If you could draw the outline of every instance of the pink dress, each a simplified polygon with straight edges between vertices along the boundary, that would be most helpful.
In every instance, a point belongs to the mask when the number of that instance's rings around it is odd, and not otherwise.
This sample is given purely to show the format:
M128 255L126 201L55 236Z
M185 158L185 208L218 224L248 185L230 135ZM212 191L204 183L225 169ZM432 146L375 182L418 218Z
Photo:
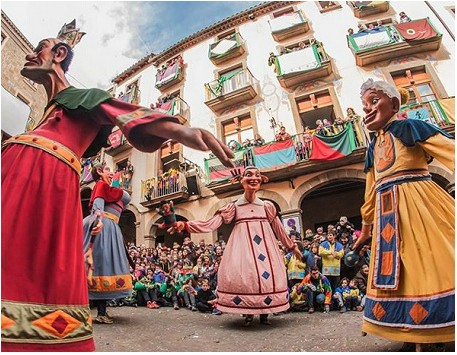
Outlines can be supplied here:
M266 314L286 311L289 307L286 269L276 236L286 248L291 249L295 246L293 241L289 238L277 214L276 209L270 201L263 201L257 198L250 204L243 195L239 200L220 209L216 215L207 221L188 221L188 231L194 233L215 231L224 223L228 224L235 218L235 225L225 249L219 269L217 290L218 302L218 309L223 312L245 314Z

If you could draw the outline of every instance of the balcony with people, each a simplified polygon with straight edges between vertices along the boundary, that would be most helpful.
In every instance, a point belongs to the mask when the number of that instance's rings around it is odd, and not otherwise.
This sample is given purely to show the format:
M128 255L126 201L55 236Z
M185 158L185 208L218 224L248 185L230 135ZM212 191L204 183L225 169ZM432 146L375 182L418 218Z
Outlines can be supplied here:
M113 156L132 148L131 144L128 141L125 136L120 129L115 129L108 137L108 141L110 145L105 149L106 154Z
M275 141L265 142L257 133L254 139L247 139L242 142L231 141L226 144L233 150L235 156L234 162L237 167L243 168L249 165L255 165L272 181L286 180L305 174L364 161L365 155L366 139L363 134L359 119L338 120L331 123L326 119L317 121L315 128L306 127L304 131L294 135L289 134L284 127L280 127L275 135ZM222 165L218 159L210 156L210 158L205 160L205 171L207 179L207 187L216 193L231 191L238 188L229 182L232 175L232 169L228 169Z
M178 118L180 124L185 125L188 121L190 117L190 108L186 101L184 101L181 97L177 96L168 95L157 100L156 104L151 104L150 108L160 110L169 115L174 116Z
M299 35L303 35L309 31L309 24L303 13L300 11L291 11L279 15L270 20L269 19L269 23L272 35L275 40L279 42L291 37Z
M212 110L217 113L218 113L234 105L252 100L257 97L259 91L258 86L259 81L253 76L249 69L245 68L239 68L220 74L220 77L216 80L205 84L205 104Z
M182 158L181 161L171 167L166 171L158 176L154 176L148 179L141 181L141 205L148 208L152 208L157 206L163 199L179 202L185 201L195 195L199 195L199 181L202 177L203 174L199 166L186 158Z
M218 65L225 62L238 57L245 53L245 42L239 33L236 32L228 35L214 43L209 46L209 51L208 55L213 64Z
M364 18L375 14L384 13L388 11L390 7L389 1L347 1L348 4L354 13L354 16L358 18Z
M383 23L381 19L373 23L363 24L359 24L358 32L354 32L352 28L348 28L347 40L348 46L352 51L358 66L364 66L381 61L419 53L438 50L441 46L442 36L434 27L429 18L413 20L396 23ZM399 21L403 21L401 15Z
M293 46L281 48L279 55L275 55L272 51L268 59L268 64L273 67L279 81L282 87L292 89L301 84L314 80L325 77L331 74L333 70L330 59L324 48L323 43L313 38L312 39L300 42Z
M183 80L183 76L184 66L183 60L181 56L174 57L176 58L171 59L164 64L157 70L155 87L162 91L166 90L175 85Z

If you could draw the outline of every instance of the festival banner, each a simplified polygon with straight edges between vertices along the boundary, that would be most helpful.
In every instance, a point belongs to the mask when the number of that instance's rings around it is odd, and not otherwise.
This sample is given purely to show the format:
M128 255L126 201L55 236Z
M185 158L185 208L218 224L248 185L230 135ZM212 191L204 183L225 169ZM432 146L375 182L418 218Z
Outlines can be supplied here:
M213 182L227 180L232 178L231 169L226 167L221 163L219 159L214 157L214 158L207 159L206 158L204 162L206 175L209 181L207 182ZM236 167L240 167L243 173L244 170L244 162L246 153L250 149L242 149L237 151L233 152L235 156L233 161Z
M314 45L313 46L276 56L277 68L279 68L277 75L282 75L290 73L300 72L310 70L317 68L321 65L317 51Z
M353 48L357 51L369 49L377 47L391 43L393 41L390 35L387 31L387 27L381 27L370 30L366 30L350 35L349 38L352 44Z
M326 161L340 159L352 153L356 148L355 138L352 123L348 123L343 131L335 135L329 136L324 136L315 133L313 139L313 146L310 160L322 160Z
M296 164L295 148L292 139L287 139L287 140L276 142L253 148L254 156L254 160L255 166L263 172L270 171L281 168L291 165Z
M113 149L119 146L123 143L123 134L121 130L117 130L109 135L108 138L110 145L109 149Z
M178 69L179 61L177 60L167 66L165 69L161 70L158 71L156 75L156 82L155 86L157 87L169 81L175 79L178 74L179 70Z
M402 37L407 41L421 40L431 38L437 36L437 32L433 28L427 19L420 19L409 22L397 24L394 25Z
M176 98L174 98L157 106L157 108L161 110L165 113L172 116L174 115L174 111L176 100Z

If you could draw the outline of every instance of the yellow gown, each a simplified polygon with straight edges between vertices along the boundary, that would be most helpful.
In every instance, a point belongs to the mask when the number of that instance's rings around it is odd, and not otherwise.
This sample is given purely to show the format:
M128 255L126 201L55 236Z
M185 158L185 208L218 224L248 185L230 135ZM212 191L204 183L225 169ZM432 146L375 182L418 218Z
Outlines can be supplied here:
M396 341L419 343L451 342L455 340L454 317L455 306L454 299L455 292L454 199L434 182L430 178L427 161L432 156L454 172L454 141L438 133L421 142L417 142L414 146L406 146L390 132L378 131L375 145L373 165L367 172L365 202L361 209L364 224L373 224L373 236L370 268L362 331ZM391 186L382 191L386 185Z

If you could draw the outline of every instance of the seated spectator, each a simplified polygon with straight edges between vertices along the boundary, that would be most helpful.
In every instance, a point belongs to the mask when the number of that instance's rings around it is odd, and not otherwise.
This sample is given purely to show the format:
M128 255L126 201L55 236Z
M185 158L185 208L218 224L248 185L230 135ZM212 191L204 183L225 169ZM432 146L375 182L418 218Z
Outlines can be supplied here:
M183 285L180 291L178 291L178 294L181 294L184 300L184 302L187 308L193 311L197 311L196 304L196 300L195 295L196 297L197 292L195 288L195 281L193 277L189 277L183 284Z
M137 294L137 300L139 305L141 306L145 304L147 308L160 308L160 306L156 303L157 299L157 290L154 285L152 278L143 277L139 281L135 283L134 289L136 290Z
M410 17L406 15L406 13L402 11L402 12L399 13L399 20L400 18L399 22L402 23L411 22L411 18Z
M286 132L286 130L284 126L282 126L281 125L280 130L275 136L275 140L278 141L283 141L291 138L291 136L290 134Z
M334 290L332 298L337 302L340 309L341 314L342 313L346 312L348 307L349 307L350 310L350 300L351 302L350 293L349 280L346 278L342 278L340 282L338 287Z
M300 283L295 283L292 287L290 291L289 299L290 305L290 310L293 312L301 311L305 311L307 306L306 292L301 292L299 291Z
M365 304L365 297L367 290L368 275L369 271L369 266L365 263L358 272L354 278L356 280L358 288L360 292L360 293L364 295L361 300L360 307L361 305L361 309L363 309Z
M314 313L316 306L323 307L324 313L328 313L330 311L330 307L332 298L332 291L330 283L326 277L320 273L318 267L313 267L310 272L302 281L299 287L300 292L304 292L307 294L307 298L309 306L309 313Z
M209 279L203 279L201 282L201 289L197 292L196 299L196 305L197 309L201 312L211 312L215 315L220 315L223 313L217 309L217 299L214 293L210 290L209 283Z
M348 303L348 310L357 311L362 311L361 301L363 296L364 296L360 291L358 288L358 284L356 279L352 279L349 283L350 293L349 292Z

